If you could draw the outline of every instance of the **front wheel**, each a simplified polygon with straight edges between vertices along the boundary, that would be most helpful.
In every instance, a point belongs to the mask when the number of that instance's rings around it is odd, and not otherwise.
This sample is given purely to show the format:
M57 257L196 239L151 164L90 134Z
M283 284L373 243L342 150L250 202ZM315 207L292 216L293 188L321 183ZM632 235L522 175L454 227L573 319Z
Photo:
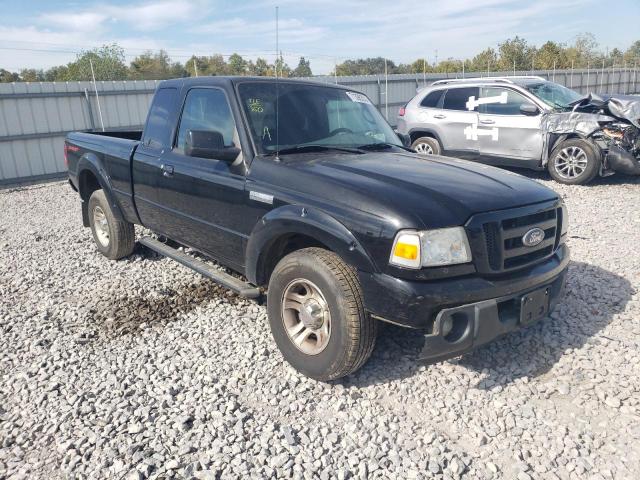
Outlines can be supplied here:
M568 184L577 184L581 185L589 183L594 178L598 175L601 163L599 152L596 149L590 142L582 139L570 139L562 142L554 148L549 158L548 167L549 172L553 179L561 183Z
M289 254L278 263L271 276L268 289L268 316L273 337L285 360L301 373L320 381L334 380L358 370L370 356L374 346L377 332L377 323L365 312L360 284L355 270L334 253L320 248L306 248Z

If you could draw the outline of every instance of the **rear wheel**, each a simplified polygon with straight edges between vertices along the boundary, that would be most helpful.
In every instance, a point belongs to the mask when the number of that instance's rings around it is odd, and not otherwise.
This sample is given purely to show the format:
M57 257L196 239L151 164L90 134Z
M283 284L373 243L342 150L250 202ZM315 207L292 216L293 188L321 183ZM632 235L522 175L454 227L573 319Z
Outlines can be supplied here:
M114 260L122 258L131 254L134 248L135 233L133 224L126 221L120 221L115 217L103 190L96 190L92 194L88 202L89 222L93 234L94 240L99 251L108 258Z
M554 148L549 159L548 166L549 173L556 181L566 184L587 184L597 176L599 172L601 162L599 153L591 143L582 139L570 139L562 142Z
M421 155L439 155L441 152L441 148L438 140L432 137L420 137L414 141L411 148Z
M377 323L365 312L361 289L355 270L334 253L320 248L306 248L289 254L278 263L271 276L268 291L268 316L273 337L285 360L302 373L317 380L328 381L348 375L361 367L369 357L373 349L377 332Z

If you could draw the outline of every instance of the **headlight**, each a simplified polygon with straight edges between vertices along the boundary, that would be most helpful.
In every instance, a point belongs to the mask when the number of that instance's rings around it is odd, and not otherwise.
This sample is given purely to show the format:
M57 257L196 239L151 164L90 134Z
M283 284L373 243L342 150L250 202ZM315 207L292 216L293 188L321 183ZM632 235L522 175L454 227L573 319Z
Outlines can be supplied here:
M464 227L447 228L423 231L399 231L395 238L390 258L390 264L407 268L417 269L423 267L428 267L459 264L470 262L472 258L470 249Z

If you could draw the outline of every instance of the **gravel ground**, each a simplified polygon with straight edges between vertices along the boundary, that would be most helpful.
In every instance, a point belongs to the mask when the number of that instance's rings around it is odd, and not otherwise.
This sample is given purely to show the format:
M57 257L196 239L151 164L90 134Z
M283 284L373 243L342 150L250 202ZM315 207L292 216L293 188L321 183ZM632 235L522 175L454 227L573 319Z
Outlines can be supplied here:
M640 298L636 289L640 279L640 180L613 176L588 187L561 186L541 176L535 178L563 194L570 210L572 259L566 298L548 320L505 337L465 357L427 367L417 365L413 360L420 348L419 336L396 327L384 326L371 360L360 372L336 384L322 384L304 378L284 363L270 336L265 308L238 298L179 265L140 250L127 260L112 263L97 253L89 230L81 227L78 197L62 182L0 192L0 478L54 478L376 478L637 479L640 475Z

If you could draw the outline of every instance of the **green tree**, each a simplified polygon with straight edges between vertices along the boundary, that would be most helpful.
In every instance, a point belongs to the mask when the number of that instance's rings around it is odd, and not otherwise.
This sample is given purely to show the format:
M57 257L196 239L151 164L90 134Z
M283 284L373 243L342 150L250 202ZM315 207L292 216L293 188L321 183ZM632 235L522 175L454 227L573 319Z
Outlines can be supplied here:
M29 69L22 69L20 72L20 81L25 82L40 82L45 80L45 76L43 70Z
M248 68L249 74L257 76L267 76L269 71L271 67L265 59L260 57L256 59L255 63L249 62Z
M451 58L444 60L439 62L433 69L434 72L445 73L462 72L462 61Z
M418 59L413 62L410 66L410 73L421 73L425 72L429 73L433 71L433 67L424 59Z
M148 51L135 58L131 63L129 69L129 77L133 79L164 79L182 77L186 76L187 73L183 65L178 62L172 62L166 51L161 50L156 53Z
M229 73L227 64L222 56L223 55L215 54L211 56L193 56L185 63L185 68L189 76L214 76L229 75Z
M45 81L64 81L67 76L68 67L65 65L56 66L52 67L44 72Z
M354 75L365 75L384 74L385 70L385 59L382 57L371 58L348 60L336 66L337 75L345 76ZM389 74L396 73L397 68L394 62L390 60L387 60L387 71Z
M292 71L288 64L285 61L281 53L268 75L276 76L283 77L291 77Z
M466 62L469 66L469 70L476 71L486 71L491 68L495 69L497 65L498 61L498 57L496 51L492 48L488 48L473 57L470 62Z
M567 53L562 45L552 41L548 41L537 50L535 58L535 68L544 69L553 69L554 67L558 69L563 68L570 68L571 64L568 58Z
M498 69L510 71L514 69L514 64L516 70L526 70L530 68L532 57L535 53L535 48L528 45L526 40L517 36L512 39L508 39L500 44L498 49L499 59L496 66Z
M300 57L299 62L297 67L293 70L292 75L296 77L309 77L313 75L310 65L310 61L305 59L305 57Z
M11 72L5 69L0 68L0 83L8 83L20 81L20 78L18 74L14 72Z
M637 60L640 64L640 40L637 40L626 50L624 56L626 61L632 63Z
M65 72L60 80L69 81L84 81L92 79L91 68L92 62L96 80L123 80L127 78L128 70L125 61L124 50L116 44L108 44L79 54L74 62L69 63Z
M598 55L597 49L598 45L594 35L590 33L582 33L582 34L577 35L573 44L565 49L565 53L567 57L568 66L572 65L576 68L584 68L593 63L597 59Z
M624 62L623 57L623 53L620 49L616 48L615 48L611 50L607 64L610 66L619 66L623 64Z
M247 61L243 57L236 53L234 53L229 57L227 65L228 65L228 70L231 75L247 75Z

